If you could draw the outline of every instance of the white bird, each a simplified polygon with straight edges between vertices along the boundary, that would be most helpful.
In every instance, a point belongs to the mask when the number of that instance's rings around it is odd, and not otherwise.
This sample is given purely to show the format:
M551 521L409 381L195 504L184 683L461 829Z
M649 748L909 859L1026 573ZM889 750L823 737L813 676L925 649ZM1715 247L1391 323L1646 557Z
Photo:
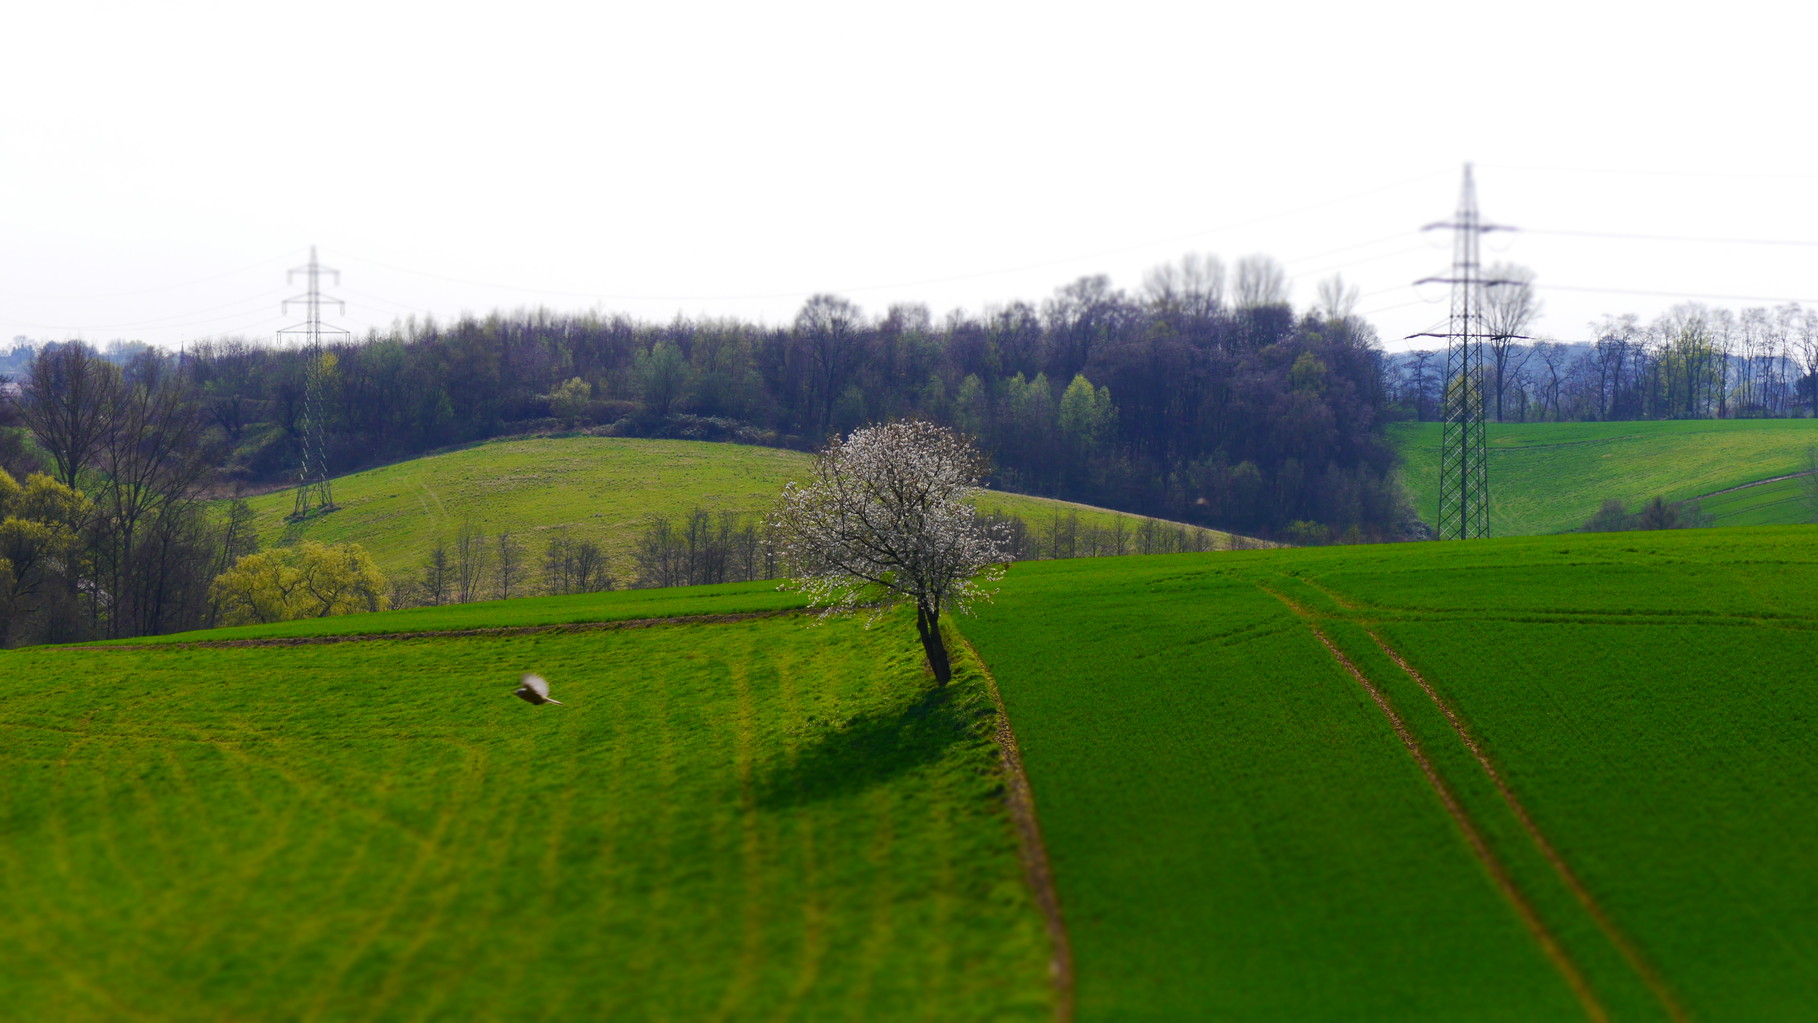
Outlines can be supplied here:
M528 673L521 675L521 683L512 694L534 705L548 703L563 705L561 701L550 698L548 694L548 683L539 675Z

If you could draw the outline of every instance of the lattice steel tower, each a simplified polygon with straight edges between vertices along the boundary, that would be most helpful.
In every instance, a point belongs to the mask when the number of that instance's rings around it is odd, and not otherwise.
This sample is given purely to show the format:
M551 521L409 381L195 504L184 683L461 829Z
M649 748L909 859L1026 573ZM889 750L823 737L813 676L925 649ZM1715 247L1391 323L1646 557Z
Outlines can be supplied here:
M1465 164L1458 210L1453 221L1428 224L1423 230L1450 229L1454 234L1454 257L1451 277L1422 279L1419 283L1445 283L1452 286L1448 332L1410 335L1413 337L1445 337L1447 345L1438 532L1440 539L1466 539L1488 537L1490 500L1485 437L1485 384L1482 341L1487 337L1483 313L1485 288L1510 282L1484 280L1479 259L1479 237L1486 232L1508 228L1480 222L1471 165Z
M300 303L305 306L305 322L277 332L280 343L293 339L300 342L306 353L304 402L299 428L301 454L295 505L291 518L297 521L307 517L312 510L329 511L335 508L326 462L323 423L324 388L332 368L331 357L322 352L322 336L350 336L350 331L322 324L321 307L325 301L337 304L344 314L346 304L338 299L320 295L320 278L323 273L334 274L335 284L339 284L339 271L319 265L315 248L312 244L308 265L288 271L287 283L293 282L298 274L305 274L307 286L304 294L285 300L280 308L287 313L292 305Z

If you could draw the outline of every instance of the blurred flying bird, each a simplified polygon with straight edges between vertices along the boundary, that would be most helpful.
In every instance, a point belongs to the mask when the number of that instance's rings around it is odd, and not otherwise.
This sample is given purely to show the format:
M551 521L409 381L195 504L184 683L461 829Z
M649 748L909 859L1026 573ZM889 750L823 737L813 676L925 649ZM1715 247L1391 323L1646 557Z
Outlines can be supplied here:
M552 703L563 706L562 702L549 697L548 683L539 675L528 673L521 675L521 683L512 694L532 704Z

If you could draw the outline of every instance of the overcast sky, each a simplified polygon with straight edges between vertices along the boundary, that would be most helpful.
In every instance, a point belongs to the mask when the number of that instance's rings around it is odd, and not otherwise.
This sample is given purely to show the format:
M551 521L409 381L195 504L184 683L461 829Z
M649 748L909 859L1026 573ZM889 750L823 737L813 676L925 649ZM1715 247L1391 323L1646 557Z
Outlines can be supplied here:
M726 315L785 324L809 294L835 291L875 314L906 300L944 312L1045 297L1077 276L1101 272L1134 291L1146 269L1189 253L1270 254L1287 264L1299 308L1334 271L1361 287L1361 309L1390 346L1444 321L1446 289L1411 282L1449 271L1450 237L1418 228L1453 214L1462 164L1474 160L1484 219L1527 230L1486 237L1484 257L1532 267L1545 309L1539 332L1574 341L1603 313L1653 316L1688 295L1731 308L1818 297L1818 213L1810 16L1788 3L1700 5L1562 4L917 4L141 3L9 4L0 38L0 337L179 340L227 333L263 338L284 325L285 272L318 245L348 309L331 321L361 333L413 312L439 318L527 306L622 311L647 320Z

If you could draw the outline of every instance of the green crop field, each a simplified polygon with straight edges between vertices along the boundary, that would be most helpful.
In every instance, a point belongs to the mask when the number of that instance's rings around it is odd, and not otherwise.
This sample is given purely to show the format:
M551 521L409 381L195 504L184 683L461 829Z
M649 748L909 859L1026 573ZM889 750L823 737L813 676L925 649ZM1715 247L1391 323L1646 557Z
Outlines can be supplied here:
M415 573L437 540L452 542L462 521L470 521L489 536L508 528L525 540L527 554L535 558L550 535L563 530L576 541L591 540L605 548L622 586L636 571L630 553L651 515L684 516L697 505L716 512L767 512L787 481L805 476L810 456L799 452L743 445L688 441L585 437L563 437L492 442L353 474L332 481L338 510L300 524L285 522L294 505L294 491L285 490L252 498L256 528L262 547L310 540L361 543L387 575ZM1033 529L1056 514L1078 514L1082 528L1107 528L1120 517L1133 526L1141 517L1046 499L992 491L980 496L980 510L1023 516ZM1215 546L1230 546L1229 534L1211 532Z
M559 628L579 620L777 608L773 592L750 586L559 599L336 619L337 625L406 623L420 638L235 646L180 643L0 651L0 1017L23 1020L222 1019L1043 1019L1054 1015L1049 940L1027 883L1004 797L993 705L978 670L964 663L945 695L934 694L908 621L808 623L800 614L635 628ZM565 705L533 707L508 696L520 670L541 671ZM482 623L525 627L479 635L433 634Z
M996 677L1023 750L1073 949L1081 1018L1410 1019L1806 1019L1818 998L1818 814L1818 692L1818 528L1768 527L1035 563L1014 566L997 601L964 626Z
M1649 422L1486 424L1491 493L1491 531L1494 536L1550 534L1577 530L1609 498L1621 499L1632 508L1657 495L1675 501L1698 498L1717 526L1795 524L1818 521L1808 481L1761 482L1808 469L1807 450L1818 441L1818 420L1653 421ZM1431 525L1437 518L1441 424L1391 424L1389 436L1404 460L1403 479L1422 518ZM1747 489L1718 494L1735 486Z

